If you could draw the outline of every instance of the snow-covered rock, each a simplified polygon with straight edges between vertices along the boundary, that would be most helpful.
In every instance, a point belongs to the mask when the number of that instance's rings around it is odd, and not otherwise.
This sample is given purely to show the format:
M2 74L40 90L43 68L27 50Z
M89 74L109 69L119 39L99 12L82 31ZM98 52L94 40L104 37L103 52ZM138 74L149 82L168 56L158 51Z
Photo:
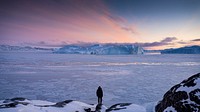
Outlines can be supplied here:
M14 99L9 99L0 101L0 112L146 112L146 111L145 107L134 104L128 103L122 103L116 104L108 108L106 106L102 105L95 105L87 104L82 102L70 100L66 100L61 102L55 103L50 102L46 101L36 100L30 100L23 98L12 98Z
M143 106L130 103L121 103L115 104L108 108L104 105L98 104L99 105L94 105L72 100L67 100L55 103L47 101L35 100L30 100L23 98L18 97L18 98L7 99L5 100L0 100L0 112L154 112L154 109L155 109L156 112L200 112L200 73L197 74L192 76L171 88L164 96L162 101L159 102L156 106L153 104L148 104ZM153 109L151 107L155 108Z
M0 101L0 112L94 112L96 109L97 105L92 105L77 101L69 100L61 101L63 102L54 103L46 101L36 100L28 100L24 98L12 98L14 99L9 99ZM97 109L101 112L101 111L104 112L107 108L104 106L102 105Z
M143 48L141 48L141 47L129 44L96 44L92 45L87 45L83 46L79 45L67 45L53 52L55 53L72 54L91 54L108 55L119 55L136 54L143 54L144 52Z
M118 103L120 104L116 104L107 109L106 112L146 112L146 111L145 107L139 105L128 103Z
M200 73L197 74L192 76L186 80L182 81L181 83L174 86L168 91L166 93L163 97L163 100L159 102L155 108L156 112L200 112Z

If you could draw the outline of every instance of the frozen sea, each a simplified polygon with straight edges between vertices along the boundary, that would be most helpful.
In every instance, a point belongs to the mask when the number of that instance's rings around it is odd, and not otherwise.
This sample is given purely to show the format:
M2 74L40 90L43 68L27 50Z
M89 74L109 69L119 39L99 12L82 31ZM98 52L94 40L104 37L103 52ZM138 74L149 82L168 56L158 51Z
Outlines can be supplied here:
M31 99L44 100L55 102L62 101L68 99L76 100L88 103L97 103L96 92L97 87L101 85L104 91L103 103L107 106L118 103L125 102L135 103L141 105L160 100L166 91L176 84L196 73L200 72L200 55L176 55L178 54L161 55L93 55L53 54L49 52L0 52L0 100L15 97L23 97Z

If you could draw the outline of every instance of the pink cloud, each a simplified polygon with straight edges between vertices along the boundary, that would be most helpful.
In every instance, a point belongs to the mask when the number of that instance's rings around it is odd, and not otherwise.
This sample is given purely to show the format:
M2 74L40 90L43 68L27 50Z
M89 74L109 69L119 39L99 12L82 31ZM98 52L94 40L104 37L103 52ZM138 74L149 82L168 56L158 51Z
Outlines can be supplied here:
M51 1L46 4L45 2L40 3L31 1L23 1L27 2L26 6L21 7L19 10L15 11L11 14L14 18L13 19L9 18L8 21L4 21L5 29L3 29L4 33L2 36L9 37L17 42L35 42L56 40L61 42L65 41L73 43L80 41L85 42L98 42L102 43L113 42L134 42L134 35L135 37L134 30L130 27L125 25L126 21L123 17L120 17L112 14L103 2L94 0L90 1L74 0L76 1L64 1L61 3ZM6 38L3 39L6 40Z

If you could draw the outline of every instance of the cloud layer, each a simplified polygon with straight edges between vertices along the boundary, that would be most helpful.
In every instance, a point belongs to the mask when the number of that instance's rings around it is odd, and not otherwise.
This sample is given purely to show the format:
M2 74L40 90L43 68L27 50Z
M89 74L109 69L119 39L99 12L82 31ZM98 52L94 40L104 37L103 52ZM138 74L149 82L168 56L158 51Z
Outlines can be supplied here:
M2 14L0 21L1 40L4 41L27 42L35 42L46 41L50 43L55 44L60 43L64 41L69 43L73 43L78 41L89 42L98 42L102 43L111 42L134 42L135 31L131 27L126 25L126 20L119 16L113 15L103 1L91 0L80 0L70 1L62 0L56 1L52 0L48 0L48 2L44 1L34 0L32 1L28 0L24 0L12 1L8 0L7 2L2 2L0 6L0 10Z
M195 40L191 40L194 41L200 41L200 39L193 39Z
M170 45L175 44L173 42L178 39L175 37L167 37L162 40L158 42L144 43L135 43L143 47L155 47L167 45Z
M167 47L192 44L198 44L200 39L194 39L200 36L199 33L200 26L199 21L200 16L199 15L200 10L199 7L200 2L196 1L193 5L190 1L186 2L177 0L162 2L142 1L127 0L126 2L120 0L116 2L116 0L45 0L0 0L0 44L26 44L33 45L54 46L58 46L66 44L75 43L136 43L146 47ZM169 37L164 39L160 37Z

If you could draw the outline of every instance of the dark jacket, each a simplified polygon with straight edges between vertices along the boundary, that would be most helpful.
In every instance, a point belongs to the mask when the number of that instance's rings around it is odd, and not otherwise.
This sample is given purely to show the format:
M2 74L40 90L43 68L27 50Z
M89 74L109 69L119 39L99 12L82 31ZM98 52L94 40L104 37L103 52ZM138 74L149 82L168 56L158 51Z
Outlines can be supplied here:
M103 98L103 91L101 87L99 86L96 92L97 97L101 98L102 96Z

